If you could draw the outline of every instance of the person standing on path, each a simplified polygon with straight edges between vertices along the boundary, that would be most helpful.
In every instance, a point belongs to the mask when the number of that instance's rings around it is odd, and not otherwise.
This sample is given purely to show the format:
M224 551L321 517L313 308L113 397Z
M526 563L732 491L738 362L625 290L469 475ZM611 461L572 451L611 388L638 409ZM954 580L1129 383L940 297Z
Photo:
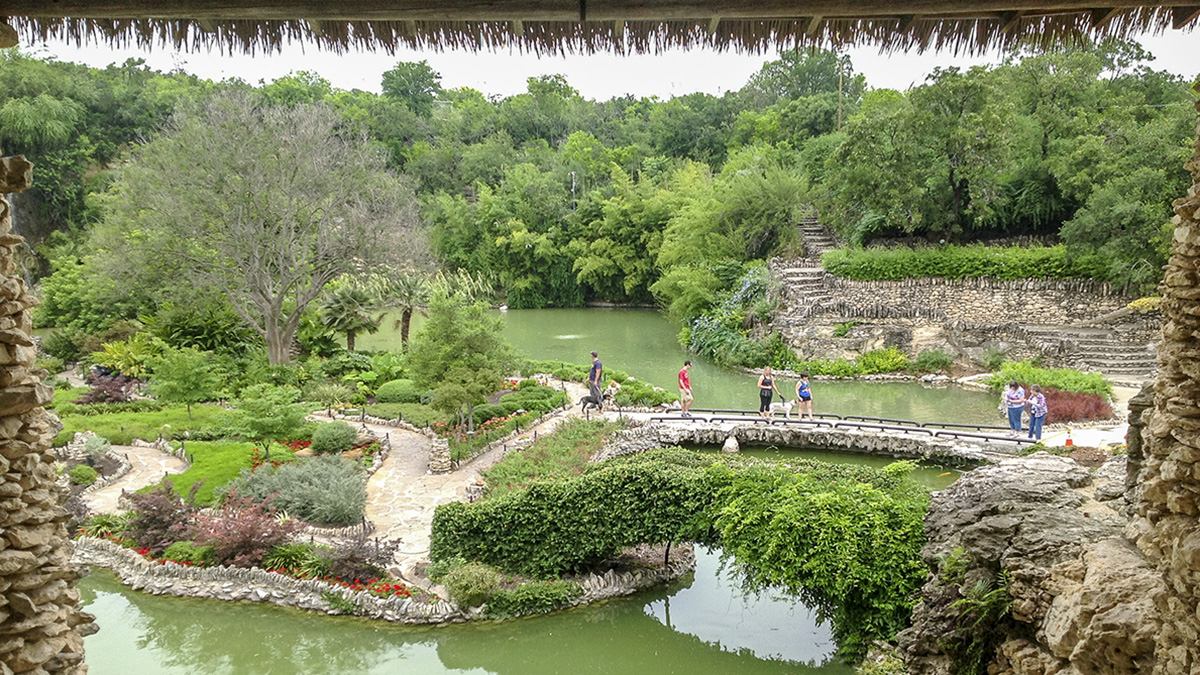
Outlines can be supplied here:
M1048 413L1048 406L1044 395L1041 390L1040 386L1035 384L1031 386L1031 392L1027 400L1030 407L1030 418L1028 438L1040 441L1042 436L1042 430L1045 419Z
M1008 418L1012 436L1018 436L1022 430L1022 415L1026 398L1024 389L1014 380L1009 383L1008 388L1004 393L1003 400L1003 404L1006 406Z
M683 367L678 373L678 382L680 391L681 417L692 417L689 411L693 401L692 389L690 384L689 373L692 363L690 360L685 360Z
M591 368L589 372L588 379L589 393L598 401L602 400L602 394L600 384L602 379L603 365L601 361L598 357L598 352L594 350L590 352L593 360Z
M770 407L774 393L779 393L781 399L786 400L776 386L772 373L772 368L769 366L765 366L758 380L758 385L760 400L760 406L759 411L760 417L768 418Z
M806 409L809 421L813 420L812 397L808 373L800 373L800 381L796 384L795 394L798 401L798 418L802 418Z

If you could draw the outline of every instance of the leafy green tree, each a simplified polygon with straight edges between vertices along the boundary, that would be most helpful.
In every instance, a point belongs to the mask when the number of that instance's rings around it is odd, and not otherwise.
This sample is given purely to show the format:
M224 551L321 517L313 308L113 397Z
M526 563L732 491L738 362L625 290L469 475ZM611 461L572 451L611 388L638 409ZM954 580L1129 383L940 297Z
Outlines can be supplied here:
M382 315L373 315L380 309L378 301L369 292L352 281L344 280L329 286L320 301L319 310L323 324L332 330L346 334L348 351L355 351L355 337L359 332L374 333L380 328Z
M211 354L189 347L188 348L167 350L152 362L153 373L150 386L155 396L166 401L186 404L189 420L192 419L192 404L213 400L220 391L223 375L216 366Z
M433 103L442 90L440 82L441 76L429 66L427 62L423 60L418 62L400 62L392 69L384 73L382 79L382 89L384 96L397 99L405 103L413 112L422 117L428 118L433 113Z
M235 309L265 340L271 364L287 363L302 313L334 278L359 268L397 258L410 261L423 259L422 240L415 233L417 221L413 196L406 184L384 170L384 159L374 147L338 134L339 119L327 106L262 107L246 96L232 95L216 98L198 110L178 112L164 135L139 149L114 190L114 209L106 224L131 249L203 286L219 289Z
M434 293L429 302L429 317L423 329L414 337L408 357L408 366L418 387L434 391L433 408L450 413L461 413L465 406L469 430L473 430L473 408L496 390L504 376L511 372L514 363L511 348L500 338L504 319L492 313L484 303L469 303L459 296Z
M291 106L308 105L323 102L333 93L333 87L329 81L310 71L299 71L279 78L269 84L264 85L259 89L259 93L270 106Z
M231 419L232 427L262 446L265 454L269 457L269 446L271 441L280 439L295 431L303 422L307 413L305 407L297 403L300 392L296 388L286 385L280 386L262 383L244 388L235 404Z

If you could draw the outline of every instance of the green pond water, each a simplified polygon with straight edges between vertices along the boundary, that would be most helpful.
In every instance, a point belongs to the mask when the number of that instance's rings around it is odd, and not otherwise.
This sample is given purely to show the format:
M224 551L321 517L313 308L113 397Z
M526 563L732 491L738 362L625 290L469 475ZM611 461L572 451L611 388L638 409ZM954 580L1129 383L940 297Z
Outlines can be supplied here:
M587 309L511 310L505 312L505 339L518 350L534 359L589 364L591 350L597 350L605 365L674 391L678 371L686 358L695 362L690 374L697 408L758 409L757 376L718 366L688 353L677 343L678 328L657 311L641 309ZM942 422L1004 425L996 410L998 398L990 393L956 387L931 387L912 382L817 381L812 382L815 412ZM390 330L391 320L384 320L385 328L376 334L357 337L357 347L370 350L400 349L400 333ZM782 379L777 386L790 399L793 395L795 380ZM414 323L414 334L420 324Z

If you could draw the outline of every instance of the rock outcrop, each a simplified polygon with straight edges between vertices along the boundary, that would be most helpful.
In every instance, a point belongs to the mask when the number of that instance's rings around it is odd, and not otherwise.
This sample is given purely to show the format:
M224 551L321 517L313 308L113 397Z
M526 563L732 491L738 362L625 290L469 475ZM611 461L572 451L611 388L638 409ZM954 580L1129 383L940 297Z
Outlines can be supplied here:
M0 197L0 674L23 673L84 673L82 637L96 629L91 617L79 609L79 593L73 586L79 574L69 561L71 548L66 525L70 517L63 507L67 491L57 483L53 455L49 453L53 438L63 426L41 406L53 399L53 390L41 382L46 372L35 367L36 351L31 337L32 323L29 310L37 303L16 273L15 248L23 239L13 233L9 202ZM22 157L0 158L0 194L28 189L33 166Z

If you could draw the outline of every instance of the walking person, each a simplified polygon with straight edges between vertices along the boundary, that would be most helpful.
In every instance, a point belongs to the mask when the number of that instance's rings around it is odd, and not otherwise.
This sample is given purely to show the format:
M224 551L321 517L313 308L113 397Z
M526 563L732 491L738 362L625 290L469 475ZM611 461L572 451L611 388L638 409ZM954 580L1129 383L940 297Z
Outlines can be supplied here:
M779 393L781 399L785 400L782 394L778 389L774 381L771 366L765 366L758 380L758 385L760 400L760 407L759 411L760 417L766 418L769 417L770 406L773 398L773 393Z
M1027 400L1030 408L1030 418L1028 438L1040 441L1042 436L1042 431L1043 425L1048 413L1048 406L1044 395L1040 386L1035 384L1031 386L1031 392Z
M1015 380L1010 382L1003 396L1003 403L1006 407L1011 433L1009 435L1014 437L1019 436L1022 430L1022 415L1026 399L1026 395L1024 390Z
M680 391L681 417L692 417L689 411L693 401L692 389L690 383L689 373L692 363L690 360L685 360L684 365L678 373L678 383Z
M809 380L809 375L806 373L800 373L800 381L796 384L795 394L798 401L798 419L802 419L806 410L807 410L809 420L813 421L812 397Z
M602 380L603 366L601 361L598 357L598 352L594 350L590 352L593 360L587 381L590 395L599 401L603 400L600 384Z

